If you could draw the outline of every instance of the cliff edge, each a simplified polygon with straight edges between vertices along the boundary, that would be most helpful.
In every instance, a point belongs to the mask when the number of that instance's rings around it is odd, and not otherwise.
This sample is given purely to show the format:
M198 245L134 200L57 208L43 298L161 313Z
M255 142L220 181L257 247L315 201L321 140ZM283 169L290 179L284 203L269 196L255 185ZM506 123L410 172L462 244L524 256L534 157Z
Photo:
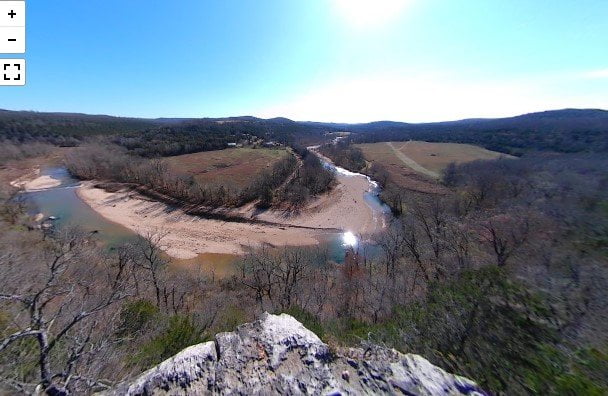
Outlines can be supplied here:
M294 318L286 314L274 315L265 313L260 320L239 326L235 332L218 334L214 341L191 346L131 381L121 384L106 395L187 395L210 394L314 394L325 395L370 394L442 395L484 395L483 391L471 380L445 372L418 355L400 353L395 350L378 347L365 349L357 348L343 348L333 350Z

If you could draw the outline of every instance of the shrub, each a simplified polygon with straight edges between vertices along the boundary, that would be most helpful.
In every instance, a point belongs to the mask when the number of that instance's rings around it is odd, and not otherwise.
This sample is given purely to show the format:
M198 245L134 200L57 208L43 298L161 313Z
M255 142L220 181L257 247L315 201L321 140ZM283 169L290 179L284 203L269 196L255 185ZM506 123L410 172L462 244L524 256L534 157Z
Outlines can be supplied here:
M151 367L176 354L185 348L192 345L202 342L200 333L189 317L178 315L170 317L166 330L143 345L140 351L133 358L132 362L142 367Z
M124 305L120 313L120 324L116 333L117 337L133 337L140 333L146 326L159 312L158 308L151 302L147 300L143 299L131 302Z

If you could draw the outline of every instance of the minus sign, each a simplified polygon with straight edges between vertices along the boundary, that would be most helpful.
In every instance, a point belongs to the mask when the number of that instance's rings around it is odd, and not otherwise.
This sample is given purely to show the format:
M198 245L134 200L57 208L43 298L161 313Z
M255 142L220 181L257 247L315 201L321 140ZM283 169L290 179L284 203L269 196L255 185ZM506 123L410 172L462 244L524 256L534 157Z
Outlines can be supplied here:
M9 42L15 42L18 40L14 39L8 39Z

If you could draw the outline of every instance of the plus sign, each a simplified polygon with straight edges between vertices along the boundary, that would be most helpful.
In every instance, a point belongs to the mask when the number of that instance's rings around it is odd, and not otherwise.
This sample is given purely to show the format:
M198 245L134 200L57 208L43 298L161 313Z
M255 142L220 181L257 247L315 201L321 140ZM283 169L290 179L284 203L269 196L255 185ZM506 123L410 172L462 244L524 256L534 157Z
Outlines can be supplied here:
M7 14L11 17L12 20L17 14L13 11L15 10L11 10L11 12Z

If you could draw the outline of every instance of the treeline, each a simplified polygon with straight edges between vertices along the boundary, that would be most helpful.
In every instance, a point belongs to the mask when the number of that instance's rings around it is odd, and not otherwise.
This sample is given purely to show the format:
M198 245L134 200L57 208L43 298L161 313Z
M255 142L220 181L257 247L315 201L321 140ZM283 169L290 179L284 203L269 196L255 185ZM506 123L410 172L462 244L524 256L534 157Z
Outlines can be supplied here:
M14 143L10 141L0 141L0 165L3 165L10 161L17 160L39 156L47 154L52 150L53 146L43 143L37 142L33 142L29 144L24 144Z
M250 186L241 189L227 183L212 183L200 184L193 176L171 172L167 164L160 159L147 159L132 155L120 147L109 145L89 145L77 149L66 157L66 165L71 174L80 179L107 181L122 183L129 183L147 188L150 192L154 192L180 201L185 204L209 206L213 208L222 207L235 207L259 198L263 190L262 186L278 186L295 170L296 162L294 156L289 156L275 164L272 169L255 177Z
M333 172L324 166L318 157L305 148L300 146L294 146L294 149L301 158L301 163L292 179L281 188L276 191L273 197L274 205L279 207L286 203L289 209L300 209L309 199L326 192L330 190L335 183L335 176Z
M319 147L319 152L333 161L336 165L355 172L361 171L366 165L366 161L362 152L359 148L352 146L348 140L342 140L332 144L326 144Z
M77 146L93 137L106 137L112 142L124 147L140 156L153 157L179 155L193 152L225 148L227 143L253 138L269 141L275 141L285 145L301 140L308 141L318 141L322 138L326 128L316 125L311 125L280 118L266 120L253 117L238 117L219 119L142 119L80 114L23 112L0 110L0 140L10 140L17 143L40 142L61 146Z
M152 127L155 123L151 120L80 114L60 113L21 112L0 110L0 140L10 140L20 143L37 141L60 146L76 146L84 139L91 136L116 134L143 130Z
M181 155L195 152L215 150L228 147L228 143L243 143L254 144L271 141L285 145L293 145L299 138L321 136L321 129L302 126L292 121L272 120L261 120L252 118L220 121L216 120L200 120L183 122L178 124L153 128L141 131L118 135L111 141L140 156L147 157L159 157Z
M173 156L203 151L208 151L222 149L228 147L228 143L240 141L246 137L243 133L235 134L225 130L218 125L217 127L213 125L207 126L190 125L188 126L172 126L150 129L140 132L119 135L112 139L112 143L123 147L135 154L139 156L151 158L160 157Z
M148 159L133 155L119 146L92 144L74 150L66 158L66 165L71 174L80 179L107 181L132 184L145 187L149 193L156 193L178 201L183 204L207 206L211 208L228 207L238 207L253 201L258 201L258 207L265 208L286 203L294 207L300 207L311 197L326 191L330 188L333 180L333 174L322 165L314 155L305 155L301 165L294 155L290 155L274 164L272 168L252 177L252 181L248 186L241 188L235 186L226 181L218 181L214 183L200 183L192 176L172 172L162 159Z
M356 134L355 139L359 142L373 142L419 140L434 142L449 142L475 144L491 150L507 153L519 156L526 152L541 151L548 151L568 153L583 152L608 152L608 112L601 110L560 110L529 114L516 117L500 119L478 119L449 122L418 124L412 124L385 122L357 125L350 127Z
M345 130L353 132L352 138L360 142L420 140L435 142L450 142L476 144L492 150L518 155L531 151L580 152L608 152L608 112L601 110L576 110L571 109L529 114L516 117L497 119L475 119L450 122L411 124L396 122L377 122L357 125L297 122L282 118L265 120L252 117L238 117L218 119L140 119L78 114L0 111L0 140L11 140L17 142L39 141L56 145L75 146L92 136L109 136L117 143L145 157L175 155L225 147L225 143L248 136L279 142L286 145L296 143L317 144L324 140L325 133Z

